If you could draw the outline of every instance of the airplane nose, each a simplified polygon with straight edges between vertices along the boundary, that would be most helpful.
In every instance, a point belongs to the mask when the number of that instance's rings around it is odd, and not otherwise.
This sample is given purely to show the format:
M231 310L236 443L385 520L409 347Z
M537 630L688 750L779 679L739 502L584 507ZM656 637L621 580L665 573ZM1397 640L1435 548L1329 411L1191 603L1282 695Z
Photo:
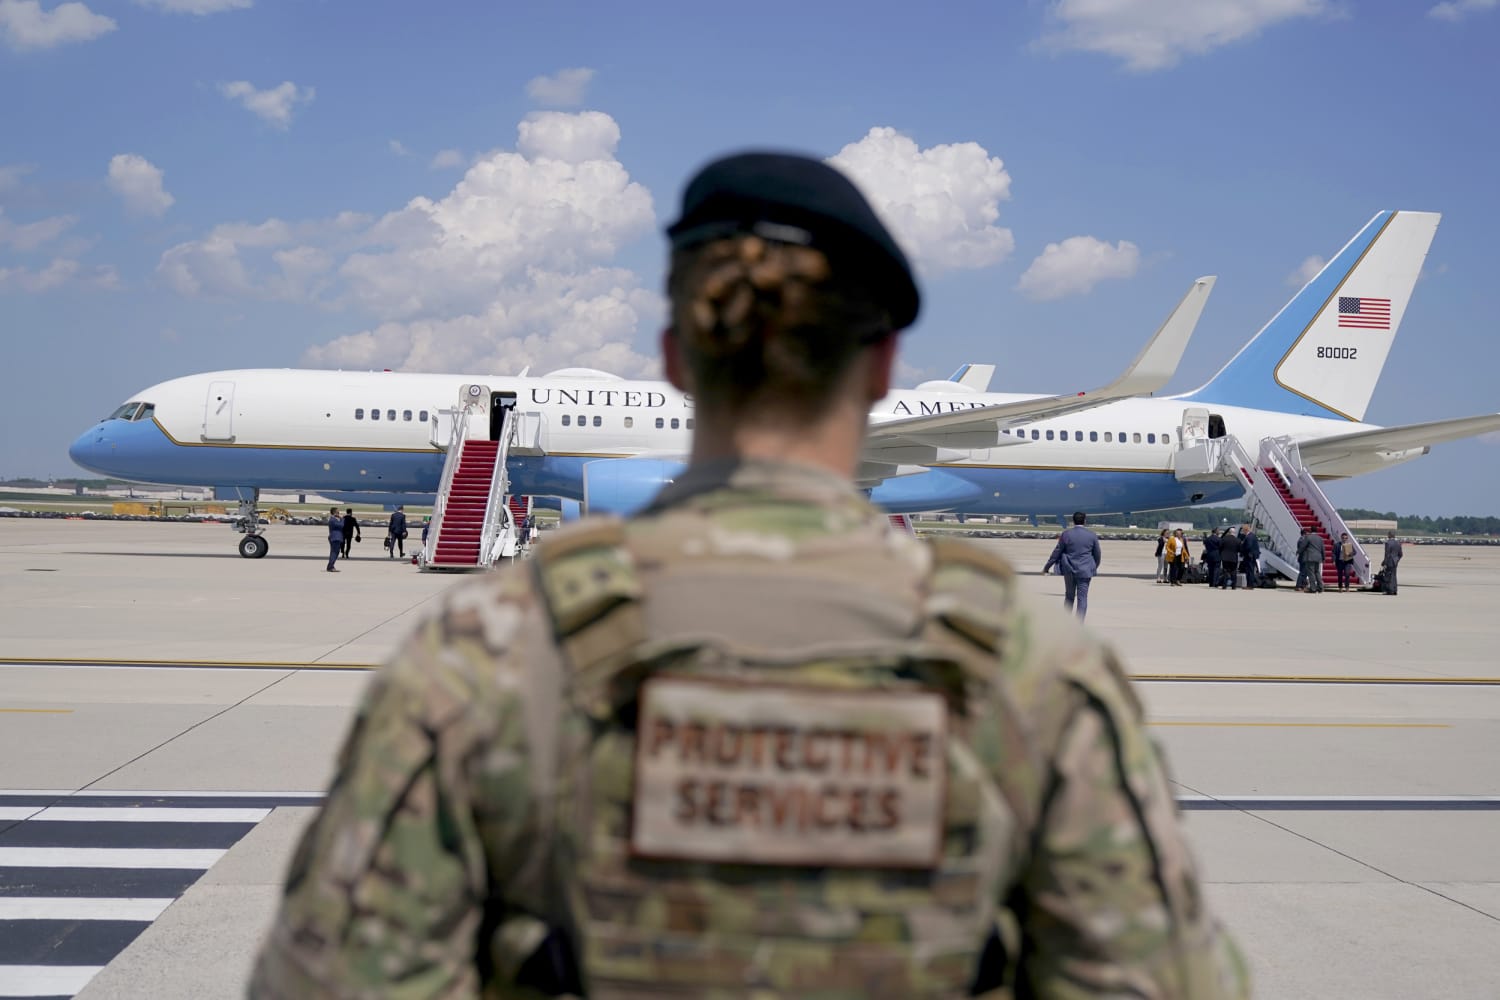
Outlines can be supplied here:
M109 451L109 442L101 425L91 428L78 437L68 449L69 458L78 466L91 471L103 471L98 468L99 457Z

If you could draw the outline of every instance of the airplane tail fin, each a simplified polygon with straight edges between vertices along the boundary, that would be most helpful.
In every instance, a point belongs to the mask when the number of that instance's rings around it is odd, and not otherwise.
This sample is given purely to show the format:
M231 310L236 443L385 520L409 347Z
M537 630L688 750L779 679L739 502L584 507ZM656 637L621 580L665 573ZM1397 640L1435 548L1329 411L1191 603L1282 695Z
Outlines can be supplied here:
M1362 421L1441 217L1437 213L1382 211L1304 286L1207 384L1178 398L1186 401L1231 405Z

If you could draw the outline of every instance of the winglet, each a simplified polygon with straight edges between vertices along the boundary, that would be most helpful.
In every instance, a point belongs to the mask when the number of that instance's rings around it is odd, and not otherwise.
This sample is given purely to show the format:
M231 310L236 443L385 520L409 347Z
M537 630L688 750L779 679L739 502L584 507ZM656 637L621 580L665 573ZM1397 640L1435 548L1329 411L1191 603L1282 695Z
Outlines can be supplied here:
M1150 395L1163 388L1175 373L1216 282L1216 275L1198 278L1136 358L1120 377L1096 393L1115 397Z
M950 377L949 381L964 386L973 391L982 393L988 391L996 366L992 364L979 364L969 363L962 366Z

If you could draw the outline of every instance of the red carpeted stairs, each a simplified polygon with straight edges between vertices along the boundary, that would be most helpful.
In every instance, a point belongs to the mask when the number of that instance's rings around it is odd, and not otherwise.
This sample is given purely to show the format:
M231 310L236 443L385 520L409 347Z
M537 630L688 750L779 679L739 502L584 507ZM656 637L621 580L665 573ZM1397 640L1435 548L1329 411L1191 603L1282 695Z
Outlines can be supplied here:
M529 496L511 494L507 499L507 504L511 518L511 523L519 528L530 514L530 507Z
M1296 498L1292 495L1285 480L1274 467L1266 467L1263 471L1269 481L1274 487L1287 507L1293 515L1299 526L1313 529L1323 539L1324 560L1322 566L1322 578L1325 586L1337 585L1337 571L1332 557L1333 549L1333 542L1326 529L1320 522L1307 501Z
M432 564L439 567L478 566L485 512L493 478L499 446L498 442L485 440L469 440L464 442L439 524L435 526L438 533L437 545Z

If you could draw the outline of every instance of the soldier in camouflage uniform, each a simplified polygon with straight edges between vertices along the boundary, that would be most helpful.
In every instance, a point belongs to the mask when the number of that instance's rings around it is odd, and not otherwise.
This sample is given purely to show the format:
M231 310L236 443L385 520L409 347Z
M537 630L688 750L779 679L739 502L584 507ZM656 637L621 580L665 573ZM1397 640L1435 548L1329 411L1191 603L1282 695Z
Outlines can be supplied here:
M456 586L372 683L341 755L327 802L293 857L284 900L249 989L253 998L542 996L643 997L1021 997L1240 998L1249 994L1241 958L1206 907L1161 757L1146 733L1141 708L1111 651L1060 614L1029 599L1003 561L959 542L922 542L896 532L852 485L870 405L889 390L896 333L915 320L919 298L905 258L854 187L831 167L800 157L748 153L712 163L689 185L672 238L672 323L662 342L668 377L697 401L690 468L633 520L588 519L542 542L532 563Z

